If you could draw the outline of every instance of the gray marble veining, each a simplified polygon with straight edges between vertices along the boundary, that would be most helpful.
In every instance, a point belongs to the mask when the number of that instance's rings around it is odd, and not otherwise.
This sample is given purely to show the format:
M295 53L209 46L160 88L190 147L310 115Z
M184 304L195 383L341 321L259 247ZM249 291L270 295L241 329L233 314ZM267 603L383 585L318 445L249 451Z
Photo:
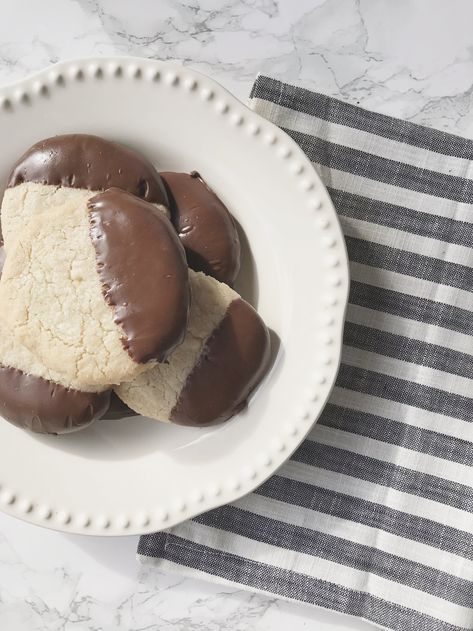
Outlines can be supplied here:
M382 112L473 137L473 3L469 0L199 0L180 2L172 0L5 0L1 3L0 38L0 81L9 82L64 58L90 55L125 54L177 60L215 78L245 101L255 75L261 71ZM209 583L167 575L150 568L140 568L135 560L137 538L104 539L67 536L37 528L0 514L0 629L8 631L135 631L146 630L224 631L303 630L368 629L368 625L304 606Z

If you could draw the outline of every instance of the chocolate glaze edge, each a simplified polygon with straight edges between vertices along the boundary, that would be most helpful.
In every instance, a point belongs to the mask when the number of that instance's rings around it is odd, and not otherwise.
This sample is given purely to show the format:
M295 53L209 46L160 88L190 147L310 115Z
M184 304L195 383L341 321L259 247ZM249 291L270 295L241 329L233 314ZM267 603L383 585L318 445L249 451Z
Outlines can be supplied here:
M270 342L269 331L257 312L240 297L230 303L222 320L206 342L198 362L188 376L170 416L171 421L178 424L192 426L204 426L221 423L240 411L246 405L248 397L261 381L269 367L270 351Z
M123 332L122 343L132 360L139 364L164 360L184 338L187 324L190 298L188 271L184 250L169 220L149 203L115 187L93 196L88 202L90 236L95 250L98 275L102 285L104 298L114 311L114 320Z
M196 170L190 173L162 172L161 174L170 201L171 219L185 248L189 266L196 271L201 271L231 286L239 273L241 248L239 237L235 222L229 210Z
M110 399L110 404L107 410L103 416L101 416L101 420L117 420L134 416L139 416L139 414L127 406L118 396L113 390Z
M90 134L65 134L44 139L31 146L18 160L8 176L7 187L13 187L25 182L33 182L99 191L112 187L118 187L150 202L168 207L169 203L163 181L154 166L140 154L129 147Z
M54 434L68 433L82 429L101 417L109 407L110 397L110 391L96 393L84 392L68 388L43 378L26 373L18 369L0 365L0 414L11 423L17 426L37 433Z

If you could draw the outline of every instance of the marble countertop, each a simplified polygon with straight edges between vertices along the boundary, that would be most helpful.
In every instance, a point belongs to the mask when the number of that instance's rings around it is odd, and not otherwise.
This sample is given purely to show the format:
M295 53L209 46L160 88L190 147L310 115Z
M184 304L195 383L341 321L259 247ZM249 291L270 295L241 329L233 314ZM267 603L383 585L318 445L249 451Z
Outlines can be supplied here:
M469 0L223 0L193 0L181 3L173 0L70 0L3 0L0 24L0 81L8 82L64 58L92 55L125 54L179 60L217 79L241 99L246 101L254 76L260 71L328 93L353 103L473 138L473 3ZM321 631L370 629L365 623L312 608L212 584L177 577L141 567L135 560L137 537L111 539L71 536L45 531L0 514L0 629L7 631L137 631L146 630L271 631L314 629Z

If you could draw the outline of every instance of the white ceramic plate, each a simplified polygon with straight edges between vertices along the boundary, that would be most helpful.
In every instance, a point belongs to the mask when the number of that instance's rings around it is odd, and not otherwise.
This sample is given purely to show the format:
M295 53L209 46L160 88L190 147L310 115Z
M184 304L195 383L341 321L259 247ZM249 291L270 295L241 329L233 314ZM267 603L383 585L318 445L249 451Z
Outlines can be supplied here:
M160 169L199 170L232 211L244 233L242 278L236 288L256 307L273 333L273 368L251 400L248 409L224 425L206 429L195 429L163 424L139 417L114 421L99 421L84 432L58 437L33 435L0 421L0 509L36 524L68 532L109 535L152 532L171 526L214 507L236 500L259 485L291 455L319 416L332 387L338 367L348 286L348 267L344 241L332 203L310 161L286 134L245 107L212 79L171 63L131 58L97 58L61 63L0 90L0 175L2 182L15 159L31 144L44 137L67 132L89 132L129 144L144 152Z

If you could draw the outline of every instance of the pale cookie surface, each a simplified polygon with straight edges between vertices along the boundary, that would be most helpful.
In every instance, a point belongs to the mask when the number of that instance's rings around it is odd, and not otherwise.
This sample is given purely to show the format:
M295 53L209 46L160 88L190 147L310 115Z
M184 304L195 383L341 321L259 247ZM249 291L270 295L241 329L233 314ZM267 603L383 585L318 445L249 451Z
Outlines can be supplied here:
M73 188L56 185L43 184L34 182L26 182L5 190L1 210L1 217L2 233L6 250L10 247L26 223L35 215L64 207L66 203L71 207L81 203L86 203L88 199L94 196L97 192L85 189ZM153 205L167 216L168 212L166 207L162 205Z
M27 374L33 375L58 384L68 388L79 389L88 392L100 392L106 389L106 386L92 385L83 384L73 379L66 379L63 374L47 367L39 361L37 357L15 338L11 331L6 326L4 322L0 322L0 365L6 367L18 369Z
M188 270L191 289L191 305L187 331L183 342L170 356L167 363L158 364L129 383L123 383L115 388L116 393L129 407L143 415L162 421L169 421L188 376L198 361L206 341L224 317L230 303L239 297L237 293L225 285L206 275Z
M90 190L82 189L75 189L54 185L46 185L34 182L26 182L15 187L6 189L3 198L1 213L2 233L6 249L8 249L26 224L34 215L62 208L67 204L66 208L71 208L80 204L84 205L93 194Z
M12 335L4 326L0 324L0 413L5 419L18 426L35 432L56 434L76 431L85 427L104 414L108 407L110 398L110 391L104 391L95 387L76 389L72 383L70 388L61 375L44 367L29 351L15 340Z
M66 382L81 384L85 386L114 384L134 377L145 368L134 362L124 349L121 339L123 333L114 321L112 309L105 302L96 267L96 257L89 233L89 218L85 203L78 206L68 200L56 210L34 216L25 227L9 252L0 283L0 304L9 306L1 315L18 340L32 352L42 364L62 375Z
M76 190L80 191L79 196L83 196L86 189L90 197L113 186L129 192L153 204L168 215L168 199L162 179L152 164L141 154L126 146L90 134L65 134L44 139L34 144L21 156L13 167L7 179L7 186L2 204L2 229L6 250L21 228L33 213L46 211L61 204L64 196L73 195Z

